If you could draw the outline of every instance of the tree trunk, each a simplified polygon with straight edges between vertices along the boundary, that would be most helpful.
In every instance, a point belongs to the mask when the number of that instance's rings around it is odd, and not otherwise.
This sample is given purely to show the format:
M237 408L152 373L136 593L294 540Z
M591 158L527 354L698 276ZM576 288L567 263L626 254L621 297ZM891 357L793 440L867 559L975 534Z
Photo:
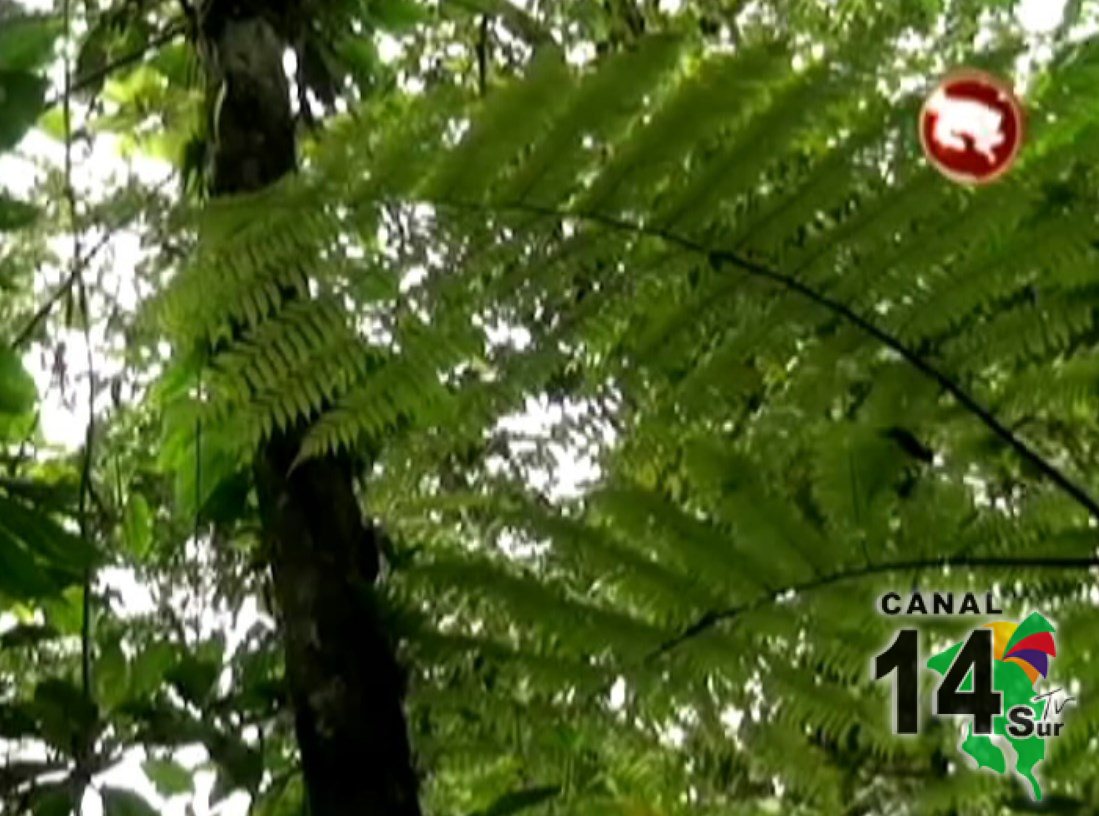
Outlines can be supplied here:
M300 427L270 440L255 456L254 471L264 538L270 557L285 654L286 669L311 816L420 816L417 788L403 708L404 678L375 603L374 586L378 577L379 549L374 530L363 520L354 488L352 465L336 457L308 461L290 472L304 430ZM264 2L218 2L206 4L200 42L209 73L211 93L216 93L212 191L215 196L259 190L294 170L295 142L289 90L282 63L286 41L264 15Z

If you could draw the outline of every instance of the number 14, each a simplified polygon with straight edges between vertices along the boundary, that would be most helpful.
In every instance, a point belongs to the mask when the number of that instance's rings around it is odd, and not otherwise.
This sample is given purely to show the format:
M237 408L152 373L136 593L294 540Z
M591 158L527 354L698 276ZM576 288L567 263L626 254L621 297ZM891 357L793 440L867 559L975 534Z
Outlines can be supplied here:
M935 694L935 715L972 715L974 733L984 735L992 733L993 718L1003 713L1002 693L993 690L992 632L986 628L973 631L944 676ZM890 647L875 658L875 681L896 671L894 686L894 731L898 734L914 734L918 732L919 701L918 696L919 648L917 629L902 629ZM961 687L972 671L972 691L962 691Z

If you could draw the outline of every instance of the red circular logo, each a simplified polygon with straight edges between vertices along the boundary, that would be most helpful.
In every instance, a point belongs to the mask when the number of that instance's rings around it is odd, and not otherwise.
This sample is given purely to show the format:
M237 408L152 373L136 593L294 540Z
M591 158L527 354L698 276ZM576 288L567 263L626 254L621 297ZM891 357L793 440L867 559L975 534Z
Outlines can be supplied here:
M1017 156L1023 140L1024 119L1021 107L1008 85L994 77L980 71L966 70L949 75L924 103L920 119L920 135L924 151L931 163L950 179L964 184L982 184L995 180L1009 169Z

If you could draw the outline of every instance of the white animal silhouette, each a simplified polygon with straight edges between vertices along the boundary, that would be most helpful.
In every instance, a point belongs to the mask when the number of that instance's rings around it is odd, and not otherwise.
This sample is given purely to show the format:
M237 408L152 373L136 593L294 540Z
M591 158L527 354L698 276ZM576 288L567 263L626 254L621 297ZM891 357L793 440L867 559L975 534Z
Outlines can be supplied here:
M964 151L968 148L964 137L969 137L975 150L985 157L990 164L996 164L995 149L1004 143L1006 138L1001 129L1002 117L1001 112L981 102L949 96L940 88L932 96L928 103L928 111L936 116L933 138L941 144L955 150Z

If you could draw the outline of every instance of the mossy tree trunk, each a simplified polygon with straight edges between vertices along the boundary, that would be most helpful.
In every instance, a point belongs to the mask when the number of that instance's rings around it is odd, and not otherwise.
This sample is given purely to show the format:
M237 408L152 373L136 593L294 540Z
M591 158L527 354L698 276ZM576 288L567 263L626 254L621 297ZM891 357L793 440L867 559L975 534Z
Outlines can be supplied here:
M403 709L404 677L374 600L380 552L373 528L362 519L350 463L336 458L316 459L291 469L304 428L294 429L271 440L255 455L254 470L264 538L270 557L289 687L311 816L419 816L417 786ZM288 84L282 64L287 41L271 17L272 6L259 2L217 2L207 4L199 38L212 94L217 94L211 193L216 196L261 190L295 169L295 136Z

